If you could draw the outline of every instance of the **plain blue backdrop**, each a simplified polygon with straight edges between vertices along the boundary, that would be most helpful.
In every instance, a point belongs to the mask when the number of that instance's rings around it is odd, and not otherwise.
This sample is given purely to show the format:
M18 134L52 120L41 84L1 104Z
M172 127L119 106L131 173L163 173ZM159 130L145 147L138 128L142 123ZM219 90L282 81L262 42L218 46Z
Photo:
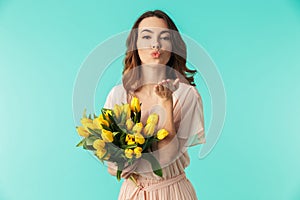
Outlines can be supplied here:
M130 29L138 16L147 10L161 9L167 12L178 26L181 32L191 37L205 48L218 67L219 72L223 80L227 98L225 122L221 137L212 152L202 160L197 158L202 145L190 148L191 164L186 170L188 177L194 186L199 199L208 200L232 199L241 200L300 200L299 120L300 110L299 106L300 94L299 86L300 64L300 4L299 0L251 1L217 1L147 0L89 1L84 3L79 1L34 1L0 0L0 122L1 126L0 135L0 200L46 200L117 199L119 189L121 185L116 179L108 174L105 167L84 150L75 147L80 139L75 130L75 123L73 119L72 98L74 84L81 65L94 48L111 36ZM210 96L204 84L198 88L203 96L206 128L210 126ZM109 87L104 84L97 87L97 106L102 107ZM123 60L119 59L120 71L115 73L121 73Z

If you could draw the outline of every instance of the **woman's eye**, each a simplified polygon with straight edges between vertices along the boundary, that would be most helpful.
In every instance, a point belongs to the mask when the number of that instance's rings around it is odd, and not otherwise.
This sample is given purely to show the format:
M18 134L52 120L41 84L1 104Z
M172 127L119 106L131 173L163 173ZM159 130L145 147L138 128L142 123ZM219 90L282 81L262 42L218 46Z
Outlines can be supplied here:
M161 37L161 39L166 40L170 40L170 38L168 37Z
M152 37L148 36L144 36L141 38L146 39L150 39Z

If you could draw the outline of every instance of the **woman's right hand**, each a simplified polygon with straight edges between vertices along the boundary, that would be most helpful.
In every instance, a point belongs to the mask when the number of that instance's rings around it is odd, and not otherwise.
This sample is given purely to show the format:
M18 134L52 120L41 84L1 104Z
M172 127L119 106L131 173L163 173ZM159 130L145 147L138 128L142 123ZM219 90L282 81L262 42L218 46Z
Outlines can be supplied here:
M121 177L125 179L129 178L131 175L136 169L139 162L139 160L135 161L132 165L129 165L125 166L123 170L122 169ZM112 176L116 176L117 174L117 166L116 164L111 162L107 162L108 171Z
M121 177L125 179L129 178L135 171L137 167L138 163L139 160L135 161L132 165L130 165L124 168L121 174Z

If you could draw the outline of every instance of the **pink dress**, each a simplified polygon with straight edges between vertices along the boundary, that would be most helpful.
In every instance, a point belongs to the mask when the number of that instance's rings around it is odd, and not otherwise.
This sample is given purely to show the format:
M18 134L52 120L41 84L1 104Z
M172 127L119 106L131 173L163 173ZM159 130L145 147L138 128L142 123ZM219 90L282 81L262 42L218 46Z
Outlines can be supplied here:
M180 148L179 154L173 162L164 164L163 159L159 161L163 172L163 177L159 177L153 173L149 162L142 159L133 167L127 171L127 175L121 187L118 199L121 200L197 200L196 191L186 176L184 170L190 163L190 159L186 148L192 146L199 144L205 143L204 124L203 115L202 98L196 89L192 86L181 82L178 89L173 94L173 113L176 132ZM127 94L122 84L113 87L108 96L104 108L112 108L116 104L127 103ZM141 120L144 124L149 114L153 112L159 113L159 119L164 114L159 112L164 109L161 109L155 105L151 110L142 112ZM133 174L137 181L137 184L128 178L128 174ZM158 129L163 128L163 121L159 120ZM116 168L116 166L110 163L106 163L111 167Z

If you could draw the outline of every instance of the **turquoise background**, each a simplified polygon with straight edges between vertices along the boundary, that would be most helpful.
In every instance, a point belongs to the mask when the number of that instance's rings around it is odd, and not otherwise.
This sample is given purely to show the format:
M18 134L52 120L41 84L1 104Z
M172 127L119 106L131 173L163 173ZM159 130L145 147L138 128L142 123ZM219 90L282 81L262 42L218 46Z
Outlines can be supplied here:
M80 66L88 55L97 45L113 35L130 29L136 18L146 10L161 9L169 13L181 31L194 39L204 47L216 64L224 82L227 99L227 110L225 124L219 141L211 153L204 160L197 159L201 145L189 149L191 164L186 170L188 177L196 189L198 197L204 200L235 199L251 200L255 199L268 200L300 200L300 165L299 152L300 130L299 126L300 102L299 78L300 72L300 0L248 1L191 1L173 0L165 1L149 0L90 1L83 3L72 1L18 1L0 0L0 114L1 130L0 159L0 200L24 199L28 200L97 199L117 199L120 183L106 172L106 168L89 154L83 150L75 147L80 138L75 131L72 107L72 98L73 88ZM210 123L210 96L205 87L199 87L204 103L206 128ZM99 108L104 102L105 96L97 95ZM108 86L102 84L103 90L108 91Z

